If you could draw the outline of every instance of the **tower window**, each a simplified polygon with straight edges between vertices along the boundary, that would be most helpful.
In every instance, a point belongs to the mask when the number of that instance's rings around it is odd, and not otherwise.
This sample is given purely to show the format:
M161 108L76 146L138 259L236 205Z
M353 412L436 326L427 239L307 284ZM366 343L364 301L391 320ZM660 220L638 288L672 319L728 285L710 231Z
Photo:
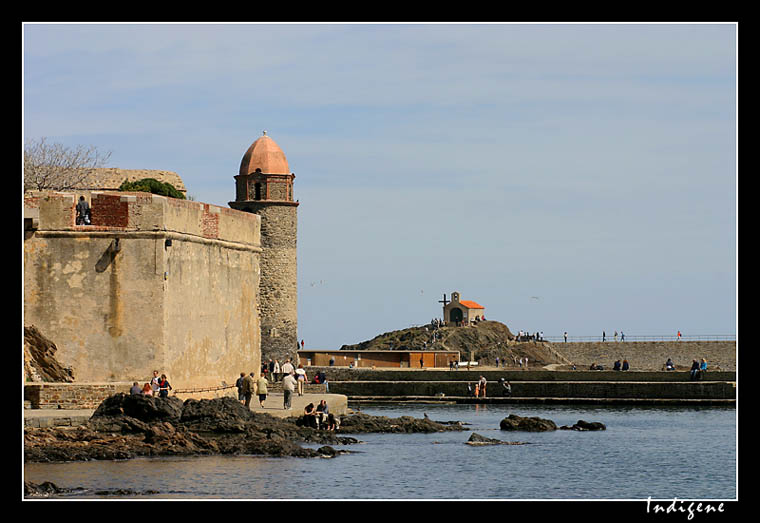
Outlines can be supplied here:
M261 183L257 182L254 186L254 199L257 200L261 200Z

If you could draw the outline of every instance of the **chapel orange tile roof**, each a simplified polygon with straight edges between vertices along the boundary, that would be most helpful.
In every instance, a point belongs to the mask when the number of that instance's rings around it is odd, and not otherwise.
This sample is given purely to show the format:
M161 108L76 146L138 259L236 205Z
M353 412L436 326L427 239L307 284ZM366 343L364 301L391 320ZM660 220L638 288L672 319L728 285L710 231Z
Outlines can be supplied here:
M459 303L464 306L471 309L483 309L485 308L481 305L473 301L467 300L460 300Z

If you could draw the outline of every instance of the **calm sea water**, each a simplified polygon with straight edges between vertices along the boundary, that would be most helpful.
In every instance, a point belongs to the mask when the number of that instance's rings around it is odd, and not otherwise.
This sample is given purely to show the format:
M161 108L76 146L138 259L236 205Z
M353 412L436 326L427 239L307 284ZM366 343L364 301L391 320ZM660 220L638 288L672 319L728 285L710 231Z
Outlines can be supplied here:
M86 489L65 499L104 499L92 491L105 489L156 490L159 494L126 497L144 499L335 499L347 500L486 499L562 500L597 499L631 500L654 499L737 499L736 409L718 407L592 407L588 406L426 405L361 407L362 411L374 415L422 417L424 413L436 421L458 420L471 424L466 431L429 434L364 434L357 436L364 444L342 447L355 453L330 459L272 458L237 456L178 458L145 458L123 461L24 465L25 480L37 483L49 480L61 487ZM552 419L558 426L571 425L580 419L605 423L608 430L596 432L556 431L545 433L509 432L499 430L499 422L511 413ZM529 444L474 447L465 444L472 432L505 441L521 441Z

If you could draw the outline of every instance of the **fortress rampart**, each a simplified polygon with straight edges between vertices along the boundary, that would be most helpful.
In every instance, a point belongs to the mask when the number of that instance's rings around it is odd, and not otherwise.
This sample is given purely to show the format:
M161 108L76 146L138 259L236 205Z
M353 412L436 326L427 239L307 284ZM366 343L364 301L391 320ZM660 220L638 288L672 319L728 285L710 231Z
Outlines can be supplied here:
M243 371L256 371L260 365L259 289L261 244L259 216L227 208L143 193L93 192L89 195L92 212L92 225L75 225L76 193L28 193L25 197L24 281L24 324L35 325L56 343L58 361L72 369L76 380L93 382L136 381L144 383L156 369L186 386L215 386Z

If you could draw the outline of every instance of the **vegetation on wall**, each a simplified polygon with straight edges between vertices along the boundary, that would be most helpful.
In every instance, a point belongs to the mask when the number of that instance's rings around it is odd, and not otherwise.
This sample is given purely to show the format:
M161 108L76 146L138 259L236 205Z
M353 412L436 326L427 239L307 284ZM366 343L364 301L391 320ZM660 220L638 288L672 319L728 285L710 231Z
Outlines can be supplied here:
M176 189L172 184L158 181L158 180L151 178L145 178L143 179L132 182L127 181L123 182L119 188L120 191L139 192L151 192L149 193L180 199L185 199L184 194Z

